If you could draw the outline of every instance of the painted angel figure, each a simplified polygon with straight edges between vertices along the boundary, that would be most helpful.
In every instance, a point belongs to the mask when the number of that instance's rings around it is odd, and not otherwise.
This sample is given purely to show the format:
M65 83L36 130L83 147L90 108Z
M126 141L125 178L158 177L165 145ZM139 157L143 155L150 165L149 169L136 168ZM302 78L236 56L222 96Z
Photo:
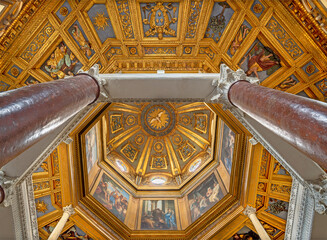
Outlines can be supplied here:
M85 55L86 54L89 58L92 54L91 47L91 44L87 41L86 40L83 35L77 24L74 24L72 32L74 38L79 44L81 48Z
M45 70L49 72L51 76L51 77L56 78L56 77L60 79L63 78L67 75L71 76L75 75L73 73L75 66L78 61L76 59L73 63L73 61L75 57L72 53L68 54L67 49L67 47L63 44L65 43L60 43L60 44L56 49L51 55L50 59L46 62Z

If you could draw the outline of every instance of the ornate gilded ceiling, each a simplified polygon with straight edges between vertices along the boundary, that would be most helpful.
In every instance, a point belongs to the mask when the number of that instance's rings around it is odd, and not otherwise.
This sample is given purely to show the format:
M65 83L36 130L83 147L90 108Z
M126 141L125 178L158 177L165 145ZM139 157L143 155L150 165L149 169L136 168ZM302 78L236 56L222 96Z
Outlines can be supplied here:
M77 235L89 239L140 239L148 238L187 239L212 237L216 239L232 238L236 234L243 236L255 230L248 218L241 213L244 206L248 204L257 207L258 216L273 239L282 239L284 235L291 178L260 145L252 146L248 141L250 134L229 114L216 105L188 104L114 103L108 106L97 107L71 134L75 142L69 146L62 143L58 149L59 174L56 169L56 152L51 156L33 177L40 236L45 239L61 215L61 207L73 203L77 212L65 226L63 239ZM98 62L102 73L154 72L159 69L168 72L219 72L219 66L223 62L233 69L241 68L250 76L257 76L263 86L323 101L327 100L326 59L326 34L296 0L278 1L254 0L244 1L183 0L161 1L139 0L134 1L120 0L81 0L52 1L32 0L22 7L21 12L0 38L0 91L6 91L27 85L50 81L76 74L80 68L86 70ZM160 218L152 219L157 209L170 216L167 224L160 224ZM155 174L168 185L155 185L151 182ZM223 157L232 151L230 146L234 146L231 161ZM113 198L114 194L120 197L120 205ZM224 136L235 141L223 141Z
M111 166L115 168L119 167L122 174L127 173L128 178L138 187L147 186L151 186L157 188L161 186L178 186L188 180L202 168L213 160L213 152L216 134L219 134L216 130L216 115L203 103L193 103L189 104L179 103L149 103L131 104L113 103L109 108L106 119L107 125L107 156L106 160ZM152 182L157 178L161 179L165 184L156 184Z

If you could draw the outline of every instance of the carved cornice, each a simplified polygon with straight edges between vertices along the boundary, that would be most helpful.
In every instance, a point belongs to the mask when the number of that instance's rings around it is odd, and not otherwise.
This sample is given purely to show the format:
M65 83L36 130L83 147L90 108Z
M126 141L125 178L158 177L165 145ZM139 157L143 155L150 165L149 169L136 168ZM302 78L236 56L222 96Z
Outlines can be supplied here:
M0 39L0 60L14 41L19 35L29 21L35 14L37 10L45 0L35 0L27 3L25 7L23 8L18 16L13 22L11 25L2 36Z
M307 240L311 239L311 234L312 226L314 211L314 201L312 196L308 188L302 185L295 179L293 179L292 188L288 210L287 223L285 230L285 240L291 240L296 239L303 240Z
M286 1L281 1L283 4L287 9L303 27L317 44L323 51L326 55L327 53L327 35L324 31L320 26L320 25L315 19L305 8L302 3L298 0L288 0Z

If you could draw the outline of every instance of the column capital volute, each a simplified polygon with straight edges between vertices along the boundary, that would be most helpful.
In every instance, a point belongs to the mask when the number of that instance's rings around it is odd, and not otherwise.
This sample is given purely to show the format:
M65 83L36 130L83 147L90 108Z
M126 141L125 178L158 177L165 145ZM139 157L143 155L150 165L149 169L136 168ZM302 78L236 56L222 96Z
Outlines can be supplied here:
M315 203L315 210L317 213L326 215L327 213L327 174L325 173L321 175L319 179L312 181L309 182L309 187L313 195L313 196Z
M209 96L207 98L206 102L221 103L225 109L228 109L235 108L231 103L229 100L228 96L228 92L230 88L235 82L240 81L247 81L253 84L259 84L259 79L254 77L249 77L245 74L244 70L240 69L234 71L224 64L220 64L220 75L219 79L213 81L212 85L216 87L214 92Z
M243 214L249 217L250 215L255 214L256 214L256 208L252 207L248 205L248 207L247 205L243 212Z
M73 215L75 212L73 207L71 206L73 205L68 205L64 207L63 206L63 210L64 212L69 214L69 216Z

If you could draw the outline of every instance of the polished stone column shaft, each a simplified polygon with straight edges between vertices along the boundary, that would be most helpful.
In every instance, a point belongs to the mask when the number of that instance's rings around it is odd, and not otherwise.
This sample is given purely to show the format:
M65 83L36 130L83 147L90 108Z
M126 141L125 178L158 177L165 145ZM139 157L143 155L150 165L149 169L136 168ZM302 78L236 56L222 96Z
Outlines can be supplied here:
M291 94L257 85L251 84L247 81L237 81L230 86L228 93L229 101L234 105L269 129L295 147L321 166L326 169L327 167L327 104L325 103Z
M64 211L62 216L60 220L59 221L56 226L51 233L48 239L49 240L57 240L70 216L75 213L75 212L72 206L70 205L65 207L64 206L63 211Z
M89 104L93 102L98 98L100 89L95 79L88 75L84 74L69 78L29 86L5 92L0 93L0 144L1 148L0 159L0 168L12 159L28 148Z

